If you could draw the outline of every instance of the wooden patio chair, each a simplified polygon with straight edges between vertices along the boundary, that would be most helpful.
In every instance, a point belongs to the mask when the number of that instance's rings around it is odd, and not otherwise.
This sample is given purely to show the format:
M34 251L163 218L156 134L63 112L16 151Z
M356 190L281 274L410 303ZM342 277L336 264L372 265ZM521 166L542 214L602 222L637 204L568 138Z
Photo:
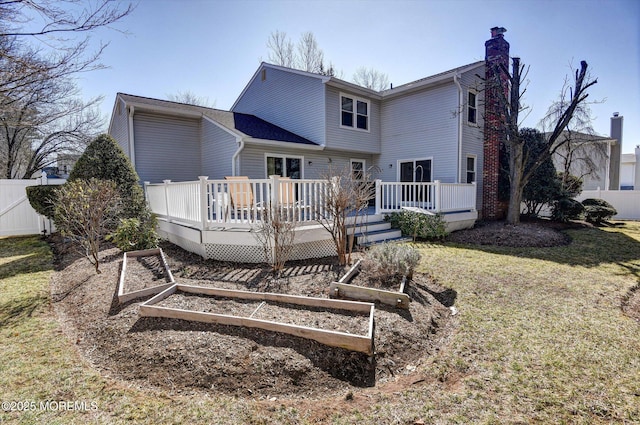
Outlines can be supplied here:
M303 200L296 200L296 186L295 182L288 177L280 177L279 200L279 204L284 208L290 211L301 210L302 214L306 214L310 212L311 206L304 203Z
M250 211L254 205L253 191L251 185L247 176L225 176L224 178L229 181L228 190L231 202L232 208L237 210Z

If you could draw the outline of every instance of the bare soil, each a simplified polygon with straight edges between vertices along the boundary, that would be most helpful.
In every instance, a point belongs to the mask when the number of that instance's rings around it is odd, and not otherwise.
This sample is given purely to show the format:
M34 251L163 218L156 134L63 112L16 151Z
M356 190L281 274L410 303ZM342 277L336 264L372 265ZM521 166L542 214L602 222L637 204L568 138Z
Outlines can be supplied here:
M105 247L101 252L101 274L95 274L84 259L75 253L61 240L52 240L57 260L57 270L53 277L51 288L54 305L64 329L86 359L102 373L144 388L160 388L176 394L223 393L256 398L313 398L386 383L409 380L419 364L439 348L455 326L449 307L455 299L455 292L441 287L427 275L417 274L408 285L413 301L408 311L377 305L375 312L375 356L371 358L364 354L327 346L310 340L263 330L158 318L139 318L138 305L149 297L133 300L123 305L118 305L117 288L123 256L115 247ZM168 243L162 245L169 267L178 283L222 288L283 293L327 298L330 283L343 275L346 270L338 266L332 258L290 263L280 279L274 279L266 267L259 265L224 263L206 260ZM362 334L366 333L368 323L361 316L336 312L316 311L269 303L256 313L282 322ZM209 310L251 313L258 305L183 294L167 298L163 303L201 311ZM157 265L142 257L129 279L156 279L158 285L166 281L157 271ZM131 282L131 287L142 288L147 284Z

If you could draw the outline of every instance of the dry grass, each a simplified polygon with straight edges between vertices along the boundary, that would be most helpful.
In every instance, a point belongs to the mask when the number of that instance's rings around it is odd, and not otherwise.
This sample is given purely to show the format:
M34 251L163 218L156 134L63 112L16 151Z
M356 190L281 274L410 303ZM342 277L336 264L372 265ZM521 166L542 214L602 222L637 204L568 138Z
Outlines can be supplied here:
M51 314L47 292L52 263L47 245L35 238L0 239L0 368L1 401L36 400L63 400L96 402L98 409L87 412L0 412L0 423L122 423L130 421L145 423L341 423L445 423L640 423L640 323L622 314L620 304L630 289L640 283L640 223L630 222L619 228L571 230L572 245L553 248L506 248L474 247L449 244L415 244L422 254L421 270L429 272L438 283L455 291L458 327L439 354L425 359L409 381L392 383L336 398L290 402L286 400L262 401L224 397L177 397L130 387L97 374L78 357L73 343L64 338Z

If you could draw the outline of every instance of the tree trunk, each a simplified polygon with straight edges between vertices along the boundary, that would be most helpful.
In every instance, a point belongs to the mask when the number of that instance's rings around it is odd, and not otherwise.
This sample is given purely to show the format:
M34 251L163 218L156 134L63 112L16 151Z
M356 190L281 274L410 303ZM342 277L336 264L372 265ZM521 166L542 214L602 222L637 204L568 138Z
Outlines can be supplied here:
M523 143L519 142L509 144L509 152L510 150L509 161L510 192L507 216L506 222L510 224L518 224L520 221L520 216L523 188L524 188L523 175L524 171L523 148Z

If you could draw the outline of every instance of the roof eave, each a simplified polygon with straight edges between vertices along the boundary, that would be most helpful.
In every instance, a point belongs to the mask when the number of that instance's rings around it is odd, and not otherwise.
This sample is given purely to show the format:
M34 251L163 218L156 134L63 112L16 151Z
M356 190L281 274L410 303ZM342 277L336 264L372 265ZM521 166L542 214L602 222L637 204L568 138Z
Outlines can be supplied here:
M293 148L306 150L317 151L324 150L325 146L321 145L313 144L308 144L292 142L281 141L264 139L249 137L244 137L243 139L245 143L256 144L256 145L278 147L289 148L289 149Z

